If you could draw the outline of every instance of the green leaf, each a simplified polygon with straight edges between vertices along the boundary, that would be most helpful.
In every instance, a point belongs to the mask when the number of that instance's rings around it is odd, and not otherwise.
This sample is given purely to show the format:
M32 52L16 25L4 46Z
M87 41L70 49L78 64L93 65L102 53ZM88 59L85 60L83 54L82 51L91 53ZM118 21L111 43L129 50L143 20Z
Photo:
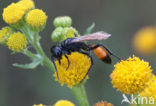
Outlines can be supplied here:
M85 33L86 35L91 33L95 26L95 25L94 21L86 30Z
M16 64L18 63L13 64L13 66L24 69L33 69L37 67L37 66L41 64L41 60L37 59L38 60L35 60L28 64Z

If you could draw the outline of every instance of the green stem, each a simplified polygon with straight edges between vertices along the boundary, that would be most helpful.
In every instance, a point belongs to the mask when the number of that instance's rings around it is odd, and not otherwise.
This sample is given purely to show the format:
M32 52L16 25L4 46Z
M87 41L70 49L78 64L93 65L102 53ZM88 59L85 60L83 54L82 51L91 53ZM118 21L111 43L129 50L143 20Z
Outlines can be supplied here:
M39 53L41 55L43 62L43 64L49 68L53 73L55 69L53 64L45 54L39 42L39 39L36 38L40 38L39 37L38 33L35 33L34 36L33 46L34 46L38 54Z
M71 89L73 94L77 100L80 106L89 106L88 98L87 97L84 85L82 84L79 85L71 87L73 88Z
M28 56L33 59L38 58L38 56L31 52L32 51L26 50L22 53Z
M42 64L43 64L49 68L52 72L55 72L55 69L53 64L46 55L43 50L40 44L39 39L40 41L40 37L38 33L38 32L31 31L28 27L29 26L23 26L25 27L20 30L24 33L25 33L25 34L27 37L29 41L34 47L38 54L38 56L39 54L42 59ZM29 56L30 55L31 58L32 54L30 52L26 52L29 53L27 55Z
M141 106L141 105L138 100L138 97L140 96L136 95L137 99L136 97L137 105L137 106Z

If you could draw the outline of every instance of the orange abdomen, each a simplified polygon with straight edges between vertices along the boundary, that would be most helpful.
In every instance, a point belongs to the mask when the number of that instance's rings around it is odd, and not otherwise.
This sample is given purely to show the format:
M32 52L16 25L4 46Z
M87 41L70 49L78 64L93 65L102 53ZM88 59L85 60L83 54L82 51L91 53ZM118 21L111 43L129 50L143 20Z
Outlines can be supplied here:
M101 47L97 47L97 48L93 50L93 51L99 59L106 63L110 63L109 64L111 63L111 58L110 57L105 50L106 49L104 49Z

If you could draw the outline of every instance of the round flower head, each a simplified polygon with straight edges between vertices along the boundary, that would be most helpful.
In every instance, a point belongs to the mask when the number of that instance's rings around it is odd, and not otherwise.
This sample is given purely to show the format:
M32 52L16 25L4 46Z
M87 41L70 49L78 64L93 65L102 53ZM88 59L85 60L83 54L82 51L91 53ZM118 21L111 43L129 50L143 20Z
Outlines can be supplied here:
M11 24L15 24L19 22L23 17L25 13L25 11L23 10L23 6L22 8L21 6L14 3L13 3L8 6L9 7L4 8L3 12L2 16L3 14L3 19L6 23Z
M145 27L143 28L136 33L133 40L133 45L135 50L142 54L150 54L156 51L156 27Z
M54 106L75 106L73 103L67 100L59 100L59 102L58 100Z
M39 31L43 29L45 25L47 20L47 16L46 16L45 12L41 11L43 10L37 9L33 9L35 10L31 10L30 13L29 11L26 17L26 21L33 30L35 30Z
M70 27L72 23L72 19L68 16L59 16L61 17L56 17L53 22L54 26L57 27Z
M58 61L55 62L55 65L56 63L59 79L60 80L58 80L56 72L55 73L54 75L55 79L61 83L61 85L67 84L70 88L74 85L76 85L80 83L84 78L88 71L91 65L91 61L89 57L88 59L88 56L85 55L77 52L73 52L71 55L67 55L69 59L70 63L70 65L68 69L67 70L68 64L68 62L65 56L63 56L61 60L61 64L60 65Z
M66 36L62 33L63 29L62 27L58 27L52 32L51 37L51 38L54 42L58 42L66 39Z
M10 36L8 39L8 43L7 44L10 50L14 51L15 52L21 52L26 48L27 42L25 35L19 32L18 32L16 33L15 33L11 35Z
M33 1L31 0L21 0L15 4L22 6L20 7L24 7L23 8L25 12L31 9L35 8L35 5Z
M147 83L150 79L152 76L152 72L151 67L150 67L148 62L146 62L143 60L141 60L137 57L133 56L131 59L131 57L126 60L122 60L121 62L116 64L117 65L114 65L115 68L111 75L112 83L114 88L116 88L121 92L125 94L135 94L142 91L147 85Z
M93 106L114 106L112 104L105 101L102 101L97 103Z
M12 32L10 27L6 26L7 27L3 27L0 31L0 44L6 44L7 42L7 40L9 36Z
M140 96L145 97L149 97L147 98L152 97L153 97L156 102L156 76L152 76L154 77L148 82L148 87L145 88L140 94Z

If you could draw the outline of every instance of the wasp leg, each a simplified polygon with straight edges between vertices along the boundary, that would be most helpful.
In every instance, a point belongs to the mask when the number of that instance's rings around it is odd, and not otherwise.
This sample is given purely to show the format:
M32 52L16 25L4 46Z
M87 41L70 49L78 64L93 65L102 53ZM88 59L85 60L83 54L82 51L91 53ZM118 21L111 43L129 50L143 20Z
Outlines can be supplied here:
M58 61L61 66L61 60L59 59Z
M59 77L57 69L55 62L55 61L54 57L51 57L53 63L56 70L58 81L59 79Z
M90 47L90 50L93 50L101 46L111 55L115 57L120 60L124 60L122 58L116 55L109 49L104 45L100 43L94 46L95 47Z
M94 63L93 62L92 56L91 55L91 51L89 51L89 54L80 50L79 52L83 54L88 56L89 57L91 61L91 65L84 77L81 81L81 82L85 79L92 67Z
M68 67L66 69L67 71L70 65L70 62L68 56L66 54L65 56L68 62Z

